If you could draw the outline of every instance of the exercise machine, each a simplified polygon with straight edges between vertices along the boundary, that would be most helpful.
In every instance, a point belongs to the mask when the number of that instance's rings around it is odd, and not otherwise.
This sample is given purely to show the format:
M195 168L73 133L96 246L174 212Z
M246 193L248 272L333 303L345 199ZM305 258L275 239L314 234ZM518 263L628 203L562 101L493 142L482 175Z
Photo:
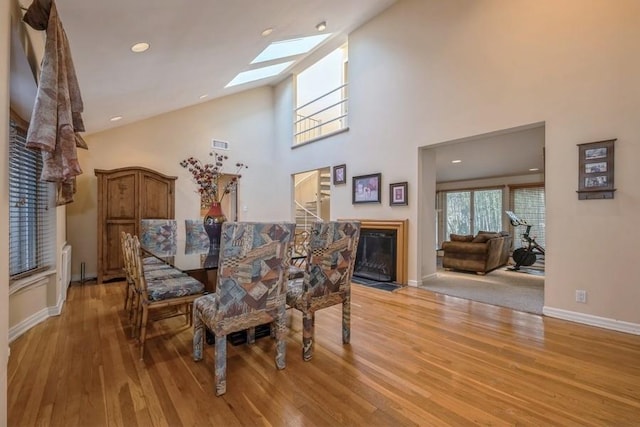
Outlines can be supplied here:
M525 220L520 218L513 211L505 211L508 216L509 216L511 224L515 227L522 226L526 226L526 230L522 235L522 240L525 245L515 250L512 255L515 265L512 269L515 270L519 270L521 266L530 266L535 263L538 255L545 256L545 249L536 242L535 237L530 237L530 232L532 225Z

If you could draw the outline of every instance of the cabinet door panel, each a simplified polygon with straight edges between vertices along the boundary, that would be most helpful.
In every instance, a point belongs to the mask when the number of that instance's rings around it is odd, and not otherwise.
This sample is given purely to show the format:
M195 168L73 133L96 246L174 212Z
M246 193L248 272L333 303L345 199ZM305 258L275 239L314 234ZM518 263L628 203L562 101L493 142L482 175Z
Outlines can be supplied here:
M110 177L106 181L106 200L107 218L112 219L118 218L123 219L136 219L136 173L126 174Z
M148 173L141 174L140 213L140 218L150 218L169 219L174 217L174 181L169 181L165 179L160 179Z

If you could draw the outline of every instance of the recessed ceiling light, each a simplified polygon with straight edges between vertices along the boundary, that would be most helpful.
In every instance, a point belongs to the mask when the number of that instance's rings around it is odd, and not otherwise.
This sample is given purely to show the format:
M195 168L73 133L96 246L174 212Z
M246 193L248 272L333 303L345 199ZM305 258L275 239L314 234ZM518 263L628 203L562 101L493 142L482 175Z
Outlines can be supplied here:
M203 94L199 96L199 99L204 99L208 97L208 94Z
M261 34L264 38L265 37L269 35L273 32L273 28L267 28L263 30Z
M456 164L463 162L461 161L463 160L455 159L457 160L452 160L451 163Z
M120 120L124 117L120 116L115 116L111 118L110 117L110 121L115 122Z
M539 171L539 168L530 168L529 171Z
M326 21L319 22L316 26L317 31L321 32L325 30L327 27Z
M131 51L136 53L140 53L145 51L149 49L150 45L148 43L144 42L134 44L131 48Z

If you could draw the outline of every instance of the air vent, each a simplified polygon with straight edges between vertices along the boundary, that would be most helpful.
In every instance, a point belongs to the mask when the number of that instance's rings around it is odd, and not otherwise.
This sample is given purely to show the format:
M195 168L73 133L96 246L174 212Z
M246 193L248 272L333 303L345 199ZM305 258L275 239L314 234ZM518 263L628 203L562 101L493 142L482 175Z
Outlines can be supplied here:
M227 141L223 141L214 139L212 141L211 147L212 145L212 149L216 149L227 150L229 149L229 144Z

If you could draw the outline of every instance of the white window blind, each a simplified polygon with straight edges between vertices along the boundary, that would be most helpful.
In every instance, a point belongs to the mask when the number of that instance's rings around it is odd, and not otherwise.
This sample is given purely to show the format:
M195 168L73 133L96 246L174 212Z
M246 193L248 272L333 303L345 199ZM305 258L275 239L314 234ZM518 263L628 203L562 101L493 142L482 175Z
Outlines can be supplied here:
M535 186L537 187L511 188L511 202L510 200L511 209L520 219L525 220L532 225L530 234L541 246L545 247L545 193L544 186ZM520 237L526 230L526 226L519 226L514 232L514 249L523 246Z
M26 131L11 119L10 126L9 169L9 226L10 230L9 243L9 272L12 279L17 279L46 269L52 266L54 250L53 245L55 236L54 221L54 209L50 208L49 189L52 185L39 180L42 169L42 162L41 153L26 148Z

